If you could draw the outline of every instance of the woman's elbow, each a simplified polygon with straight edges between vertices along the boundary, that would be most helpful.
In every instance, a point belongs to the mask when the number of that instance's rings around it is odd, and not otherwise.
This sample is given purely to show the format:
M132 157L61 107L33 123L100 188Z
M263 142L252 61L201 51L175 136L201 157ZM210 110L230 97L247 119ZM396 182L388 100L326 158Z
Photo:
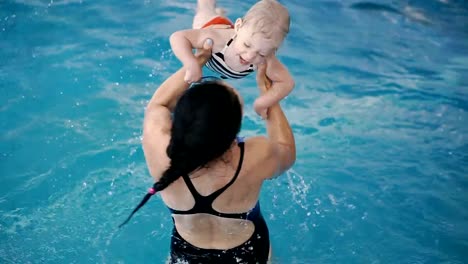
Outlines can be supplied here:
M288 149L287 154L285 158L285 165L286 169L288 169L292 167L295 163L296 159L296 154L295 147L293 146L289 146Z
M155 110L160 104L157 102L153 101L149 103L148 104L145 109L144 116L144 118L145 120L149 118Z
M179 43L182 38L184 38L183 32L181 31L175 31L177 32L173 32L170 36L169 39L171 46L173 46L177 43Z
M288 89L288 94L293 90L295 86L295 82L293 78L291 77L289 78L285 81L287 87L288 87L287 91Z
M296 155L295 146L293 145L282 145L280 151L280 157L281 163L280 161L281 167L280 165L281 171L285 171L292 167L294 164L296 160Z

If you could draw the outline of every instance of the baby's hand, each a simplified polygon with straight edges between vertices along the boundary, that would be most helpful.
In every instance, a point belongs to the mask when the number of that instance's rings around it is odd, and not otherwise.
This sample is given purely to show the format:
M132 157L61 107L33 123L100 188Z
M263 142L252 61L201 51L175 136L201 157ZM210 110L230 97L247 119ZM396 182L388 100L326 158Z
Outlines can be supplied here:
M254 109L256 113L264 119L267 119L268 115L268 107L265 106L260 103L262 102L258 100L260 99L256 99L254 103Z
M193 62L188 65L186 65L186 71L184 79L184 81L188 83L192 83L197 81L201 79L202 75L202 69L201 67L195 59Z

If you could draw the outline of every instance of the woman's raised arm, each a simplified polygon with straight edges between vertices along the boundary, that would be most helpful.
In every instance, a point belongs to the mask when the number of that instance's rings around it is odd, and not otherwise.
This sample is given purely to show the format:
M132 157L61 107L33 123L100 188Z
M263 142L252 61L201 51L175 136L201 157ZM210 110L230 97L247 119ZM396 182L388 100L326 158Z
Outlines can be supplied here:
M173 74L160 85L153 95L146 108L143 129L143 139L142 143L146 161L151 175L157 180L160 175L160 171L166 168L162 165L167 161L166 150L170 137L171 121L171 114L175 106L177 101L190 85L184 81L185 68L183 67ZM211 55L212 39L207 39L204 44L204 48L200 50L196 55L198 61L202 66Z
M294 136L291 127L279 103L274 104L276 105L269 107L266 122L267 131L269 142L272 147L273 157L277 160L278 167L275 175L281 174L292 166L296 159L296 149ZM270 89L272 84L265 74L266 68L264 64L258 68L257 79L257 85L263 95Z

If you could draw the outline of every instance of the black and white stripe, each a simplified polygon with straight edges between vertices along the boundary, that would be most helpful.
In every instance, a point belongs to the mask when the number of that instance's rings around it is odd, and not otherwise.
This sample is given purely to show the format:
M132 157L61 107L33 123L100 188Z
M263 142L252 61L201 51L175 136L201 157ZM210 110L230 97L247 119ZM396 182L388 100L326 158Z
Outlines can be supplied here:
M225 62L223 53L227 47L231 44L232 40L232 38L227 44L223 51L212 54L211 58L207 61L206 66L211 70L220 74L221 78L228 79L239 79L244 77L248 75L252 72L254 71L254 66L250 65L249 69L240 72L232 70Z

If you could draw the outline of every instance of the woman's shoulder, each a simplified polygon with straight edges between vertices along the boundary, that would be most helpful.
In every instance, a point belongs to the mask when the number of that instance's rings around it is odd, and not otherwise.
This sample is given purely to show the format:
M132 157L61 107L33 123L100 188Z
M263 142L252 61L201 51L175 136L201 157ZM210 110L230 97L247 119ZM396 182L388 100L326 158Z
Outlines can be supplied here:
M244 161L246 166L245 168L246 170L255 172L255 175L263 179L271 177L269 174L273 174L276 169L274 160L275 156L275 149L271 142L267 137L263 136L256 136L254 137L250 137L245 139L245 156ZM260 170L262 173L258 174Z
M270 140L265 136L254 136L250 137L247 137L243 138L244 141L246 145L248 145L255 150L267 150L269 145L270 145Z
M255 137L250 137L245 139L246 148L247 152L254 154L259 158L257 159L266 159L274 154L275 150L274 145L268 137L264 136L253 136Z

